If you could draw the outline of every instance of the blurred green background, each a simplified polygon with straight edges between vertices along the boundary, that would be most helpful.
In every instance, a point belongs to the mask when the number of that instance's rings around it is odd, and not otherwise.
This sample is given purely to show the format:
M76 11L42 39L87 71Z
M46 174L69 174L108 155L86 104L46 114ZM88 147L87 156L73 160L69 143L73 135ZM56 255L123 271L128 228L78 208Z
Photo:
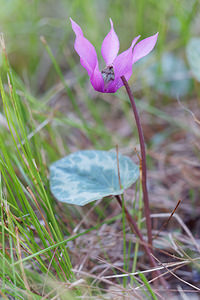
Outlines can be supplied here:
M74 33L72 31L69 17L72 17L82 28L86 37L95 45L98 54L100 54L100 47L103 39L110 29L109 20L110 16L113 20L115 29L119 37L121 45L120 52L128 47L135 36L139 34L144 38L159 31L159 37L156 49L156 59L161 58L162 54L169 51L173 52L184 58L185 54L185 47L191 37L200 35L200 28L199 21L200 17L198 0L163 0L159 1L155 0L100 0L102 1L78 0L69 1L67 0L48 1L26 0L0 0L0 32L3 32L11 65L29 86L34 93L40 93L48 89L56 80L57 76L53 70L49 59L40 40L40 36L44 36L51 47L57 61L65 73L80 60L73 50Z

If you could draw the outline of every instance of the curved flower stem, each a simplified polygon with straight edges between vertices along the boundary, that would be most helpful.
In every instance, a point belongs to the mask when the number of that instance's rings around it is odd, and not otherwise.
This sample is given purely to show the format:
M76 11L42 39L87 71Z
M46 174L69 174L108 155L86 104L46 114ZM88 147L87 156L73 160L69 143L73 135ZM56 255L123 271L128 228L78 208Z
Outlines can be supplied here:
M150 216L150 212L148 195L147 184L147 175L146 158L146 154L145 145L142 127L140 121L139 115L136 106L133 95L132 96L131 90L125 77L123 75L121 78L123 82L130 100L132 107L137 127L138 131L139 139L140 143L141 157L142 177L142 186L143 194L144 210L146 221L148 240L149 245L152 246L152 228Z
M150 247L148 247L146 242L144 240L142 234L139 229L137 224L130 214L129 213L125 206L124 205L124 209L126 216L126 218L133 232L137 235L140 240L142 245L143 245L147 255L148 255L149 259L151 262L152 266L154 266L155 268L156 264L155 261L151 254ZM119 195L117 195L115 196L118 202L122 209L123 205L122 201Z
M137 235L140 240L140 242L143 246L146 253L149 258L152 267L156 268L157 266L157 264L153 256L151 255L152 251L152 246L148 245L147 244L144 240L141 232L137 224L130 214L129 213L125 205L124 204L124 209L126 216L126 218L133 232ZM157 276L163 286L164 286L167 290L168 286L165 280L162 276L160 271L159 270L155 270L153 274L154 279ZM119 195L117 195L115 196L121 208L123 208L123 204L121 199Z

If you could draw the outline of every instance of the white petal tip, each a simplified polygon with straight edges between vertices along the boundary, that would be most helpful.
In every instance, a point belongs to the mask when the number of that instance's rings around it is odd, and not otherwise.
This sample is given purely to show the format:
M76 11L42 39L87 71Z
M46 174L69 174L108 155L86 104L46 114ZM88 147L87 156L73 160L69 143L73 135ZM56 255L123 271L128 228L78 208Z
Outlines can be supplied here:
M73 19L71 17L69 18L72 25L75 23Z
M109 18L111 26L112 29L113 27L113 22L111 18Z
M133 47L141 36L142 35L139 35L135 38L134 39L132 42L131 47Z

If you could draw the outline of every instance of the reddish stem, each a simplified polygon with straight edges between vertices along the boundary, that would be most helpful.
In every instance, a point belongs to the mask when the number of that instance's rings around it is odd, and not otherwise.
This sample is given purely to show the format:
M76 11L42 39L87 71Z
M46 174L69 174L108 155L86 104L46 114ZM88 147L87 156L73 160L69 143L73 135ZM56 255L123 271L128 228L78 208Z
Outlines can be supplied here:
M136 222L135 221L129 213L125 206L124 208L125 214L126 214L126 218L132 230L139 238L142 244L143 245L147 255L148 255L150 261L152 265L152 266L156 267L157 266L154 259L151 254L151 252L149 248L143 238L142 234L139 229ZM117 195L115 196L118 202L122 209L122 201L119 195Z
M135 221L129 213L125 206L124 205L124 209L126 216L126 218L133 232L137 235L140 240L141 244L142 244L152 266L152 267L156 268L157 266L157 264L153 256L151 255L152 251L150 244L149 247L146 242L144 240L142 234ZM164 286L167 290L168 286L165 280L161 275L161 273L159 270L155 270L153 273L153 277L155 278L157 276L163 286ZM117 195L115 196L121 208L122 208L122 201L119 195Z
M131 90L125 77L123 75L121 78L123 82L130 100L134 115L138 131L139 138L140 144L141 155L142 177L142 186L143 194L144 210L146 221L147 232L148 240L149 245L152 246L152 228L150 214L149 201L148 197L147 182L147 175L146 158L146 154L144 138L143 132L139 116L134 99L133 94L132 96Z

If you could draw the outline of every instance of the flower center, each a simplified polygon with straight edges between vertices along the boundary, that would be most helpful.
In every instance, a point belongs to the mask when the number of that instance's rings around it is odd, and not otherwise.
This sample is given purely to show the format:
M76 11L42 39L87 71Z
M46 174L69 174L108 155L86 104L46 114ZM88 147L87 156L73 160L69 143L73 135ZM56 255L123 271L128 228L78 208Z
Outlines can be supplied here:
M112 65L108 65L110 66L106 66L101 72L103 79L105 84L109 83L110 81L114 81L115 78L114 69Z

